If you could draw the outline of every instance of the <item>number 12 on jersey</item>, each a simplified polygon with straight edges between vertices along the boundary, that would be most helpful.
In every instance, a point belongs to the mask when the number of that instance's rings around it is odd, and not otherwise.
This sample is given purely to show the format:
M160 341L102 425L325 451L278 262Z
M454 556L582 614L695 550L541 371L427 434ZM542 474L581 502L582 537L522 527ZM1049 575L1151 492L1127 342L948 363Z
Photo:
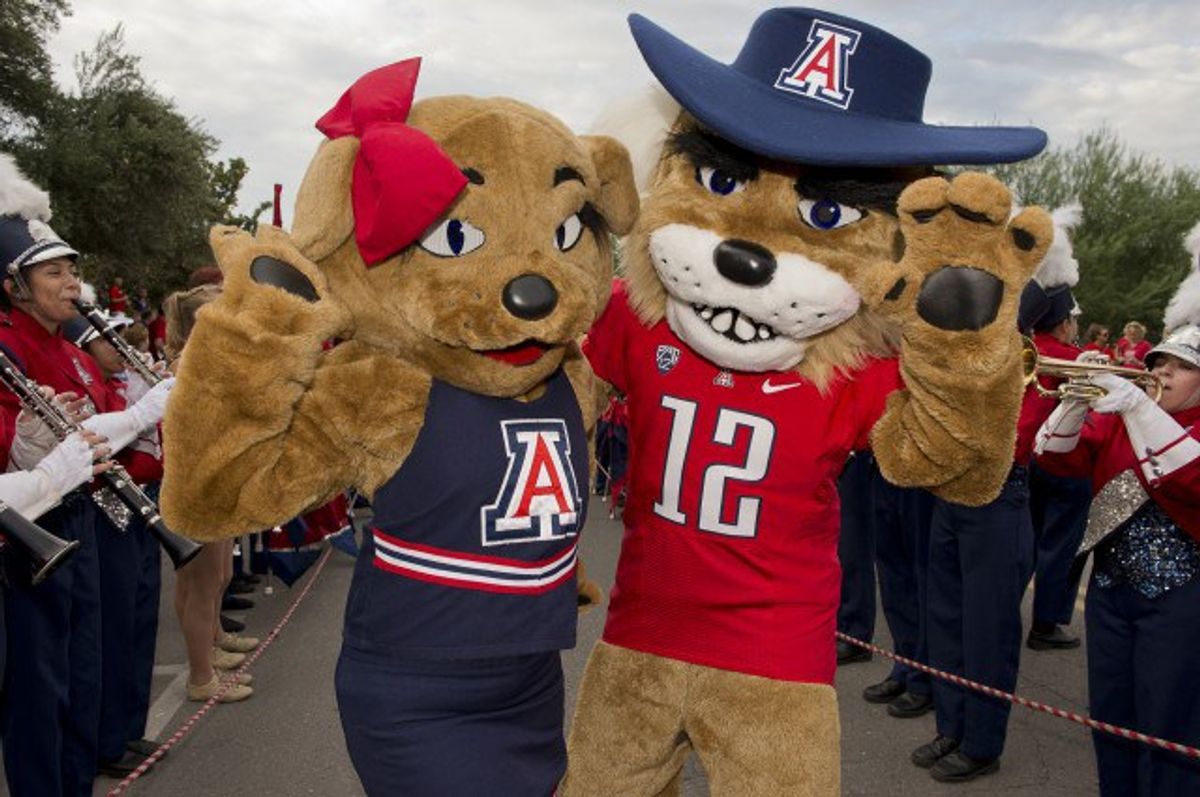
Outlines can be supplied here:
M726 487L730 481L752 483L761 481L767 473L775 436L775 426L769 419L728 408L720 408L710 437L713 443L728 447L733 445L740 426L750 430L745 460L741 465L709 464L705 467L699 499L697 526L700 530L735 537L756 537L762 498L743 496L737 500L734 522L724 522L722 516ZM709 448L704 442L693 445L693 434L695 430L698 403L664 394L660 403L672 416L660 495L653 507L654 513L668 521L682 525L689 525L688 516L680 507L683 476L688 459Z

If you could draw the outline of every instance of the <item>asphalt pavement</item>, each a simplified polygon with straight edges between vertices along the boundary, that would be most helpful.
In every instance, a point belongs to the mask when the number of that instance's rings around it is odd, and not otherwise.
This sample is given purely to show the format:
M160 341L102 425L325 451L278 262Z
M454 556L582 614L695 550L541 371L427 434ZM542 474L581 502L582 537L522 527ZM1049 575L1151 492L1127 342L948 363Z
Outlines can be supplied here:
M354 561L335 551L310 593L281 634L253 666L255 695L244 703L216 706L162 762L125 792L133 797L220 797L318 795L325 797L364 795L347 756L334 698L333 673L340 644L341 621ZM843 795L870 797L1022 795L1066 797L1097 794L1095 769L1088 732L1076 724L1014 706L1008 744L999 772L967 785L940 785L907 760L911 750L934 737L933 714L907 721L889 717L882 706L867 704L860 696L863 687L886 676L890 664L878 659L840 668L837 685L841 710ZM185 671L183 645L171 606L173 578L166 569L149 733L164 741L201 706L184 700ZM1085 666L1083 650L1037 652L1024 649L1018 693L1047 703L1085 714ZM612 582L621 535L620 521L608 519L609 505L594 498L581 549L591 577L606 587ZM303 587L304 580L291 590L276 582L260 585L252 596L257 606L242 615L250 633L265 638ZM600 635L604 612L601 606L580 618L578 647L563 654L567 685L568 723L586 656ZM688 763L684 797L708 797L702 767L694 760ZM105 795L118 781L101 777L93 794ZM887 647L888 637L881 615L876 640ZM1082 633L1080 612L1073 632Z

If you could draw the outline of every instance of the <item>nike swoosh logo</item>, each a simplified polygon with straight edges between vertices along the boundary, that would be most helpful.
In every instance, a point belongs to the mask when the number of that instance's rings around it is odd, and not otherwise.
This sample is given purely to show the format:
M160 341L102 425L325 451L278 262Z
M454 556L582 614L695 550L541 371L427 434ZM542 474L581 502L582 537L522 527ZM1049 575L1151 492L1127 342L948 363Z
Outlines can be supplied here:
M768 395L794 388L800 387L804 384L799 382L775 385L771 384L770 379L767 379L761 386L763 393Z

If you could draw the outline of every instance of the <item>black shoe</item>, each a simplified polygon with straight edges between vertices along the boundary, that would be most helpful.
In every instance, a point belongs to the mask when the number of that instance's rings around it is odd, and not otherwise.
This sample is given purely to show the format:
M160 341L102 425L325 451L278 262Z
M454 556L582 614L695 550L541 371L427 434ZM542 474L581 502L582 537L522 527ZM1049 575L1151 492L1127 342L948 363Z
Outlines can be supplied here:
M872 653L870 651L839 639L836 643L837 651L837 665L842 665L854 663L870 661L872 657Z
M923 768L931 768L941 759L957 750L960 744L958 740L942 735L937 735L934 740L917 748L911 755L910 759L914 765Z
M253 573L246 573L234 578L256 586L263 581L262 577Z
M887 713L891 716L904 719L920 717L934 709L932 695L920 695L907 691L888 704Z
M981 759L975 759L958 750L938 760L930 771L933 778L938 781L951 783L971 781L981 776L996 772L999 768L999 758Z
M221 607L221 611L232 611L247 610L254 607L254 602L248 599L234 595L225 595L222 600Z
M878 683L870 685L864 688L862 695L867 702L878 704L885 704L891 702L905 693L905 685L889 677Z
M127 750L119 759L113 761L99 762L99 773L115 778L125 778L136 770L146 758Z
M1039 624L1035 624L1028 633L1026 643L1029 648L1035 650L1064 649L1072 649L1080 646L1081 642L1079 638L1068 633L1060 626L1055 624L1047 624L1043 626Z
M144 759L149 757L157 751L160 746L158 742L143 738L127 742L126 749ZM168 752L164 751L160 757L160 759L166 756Z
M222 614L220 614L220 621L222 630L227 633L238 633L245 630L246 624L239 621Z
M226 589L226 595L241 595L250 594L255 591L254 585L234 578Z

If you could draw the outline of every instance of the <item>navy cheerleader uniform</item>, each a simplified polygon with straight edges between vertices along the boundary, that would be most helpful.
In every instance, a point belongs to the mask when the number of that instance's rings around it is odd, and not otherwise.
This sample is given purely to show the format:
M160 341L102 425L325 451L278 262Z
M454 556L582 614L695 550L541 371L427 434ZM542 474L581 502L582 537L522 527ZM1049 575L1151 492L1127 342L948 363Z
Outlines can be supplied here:
M477 395L436 380L432 385L423 427L402 468L374 494L374 528L358 560L346 610L343 647L336 676L339 709L352 761L368 795L526 797L552 794L565 770L563 680L559 651L574 646L576 622L576 547L586 508L580 488L587 483L587 441L577 399L564 372L554 374L541 398L528 402Z

